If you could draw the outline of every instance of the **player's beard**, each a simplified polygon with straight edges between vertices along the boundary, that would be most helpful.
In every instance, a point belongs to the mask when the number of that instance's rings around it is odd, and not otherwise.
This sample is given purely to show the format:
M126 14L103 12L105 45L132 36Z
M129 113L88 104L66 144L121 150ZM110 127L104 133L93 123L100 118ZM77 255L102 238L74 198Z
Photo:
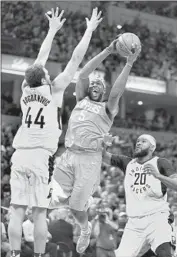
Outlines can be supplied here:
M135 158L140 157L144 157L148 155L149 153L149 149L143 149L145 150L141 150L140 152L134 152L134 156Z

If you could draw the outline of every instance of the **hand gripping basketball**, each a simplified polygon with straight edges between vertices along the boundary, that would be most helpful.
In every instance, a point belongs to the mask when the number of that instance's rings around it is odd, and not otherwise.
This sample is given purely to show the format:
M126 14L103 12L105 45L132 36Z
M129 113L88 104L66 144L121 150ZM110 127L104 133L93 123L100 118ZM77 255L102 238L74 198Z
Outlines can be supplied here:
M135 50L132 51L135 53L130 53L127 58L127 64L131 65L132 66L134 62L135 62L141 51L141 46L139 46L136 44L135 44L131 47Z

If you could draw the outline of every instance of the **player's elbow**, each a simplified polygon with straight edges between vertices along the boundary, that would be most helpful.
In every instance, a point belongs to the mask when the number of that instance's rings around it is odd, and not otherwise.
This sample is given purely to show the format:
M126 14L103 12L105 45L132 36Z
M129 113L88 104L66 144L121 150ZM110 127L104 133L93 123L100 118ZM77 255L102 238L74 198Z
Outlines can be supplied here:
M86 79L87 79L87 78L84 73L84 72L81 71L79 74L78 79L78 81L82 81Z

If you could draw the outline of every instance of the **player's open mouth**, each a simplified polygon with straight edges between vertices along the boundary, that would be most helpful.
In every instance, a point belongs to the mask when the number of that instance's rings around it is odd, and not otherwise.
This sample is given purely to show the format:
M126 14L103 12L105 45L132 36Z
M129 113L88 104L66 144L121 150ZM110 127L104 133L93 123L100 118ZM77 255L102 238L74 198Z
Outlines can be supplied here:
M97 96L98 95L98 91L97 90L93 90L92 92L93 96Z

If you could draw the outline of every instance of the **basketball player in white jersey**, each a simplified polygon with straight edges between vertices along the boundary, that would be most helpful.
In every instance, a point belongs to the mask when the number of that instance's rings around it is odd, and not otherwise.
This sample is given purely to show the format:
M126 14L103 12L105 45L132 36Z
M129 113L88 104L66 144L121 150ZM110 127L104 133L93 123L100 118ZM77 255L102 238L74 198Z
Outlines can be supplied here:
M102 101L106 90L106 86L104 80L98 77L90 76L93 71L98 67L105 58L112 53L116 52L115 48L116 40L109 46L87 63L81 71L76 86L76 97L77 103L72 113L69 121L68 128L65 138L65 145L67 149L63 155L61 156L54 173L54 179L62 188L62 200L60 195L58 200L68 203L75 218L81 228L81 234L77 243L76 252L83 253L89 244L91 229L91 225L88 221L88 217L87 212L89 199L96 189L100 182L100 174L102 159L102 144L104 135L109 131L112 125L114 118L118 111L119 100L123 93L132 66L140 52L142 50L135 45L135 53L128 56L126 65L112 87L107 103ZM55 190L58 190L56 184L56 189L54 188L53 197L55 194Z
M62 17L64 10L58 17L59 11L57 7L55 14L53 8L51 17L46 14L49 21L49 31L42 45L37 58L34 64L25 71L25 79L22 85L22 96L20 101L23 114L22 120L22 124L17 133L13 142L13 146L16 150L12 157L11 182L11 191L12 195L11 199L12 213L8 231L12 254L12 256L20 256L21 243L22 225L25 216L25 212L28 206L33 207L34 231L34 256L44 256L47 236L46 211L48 207L51 195L50 191L50 187L51 174L53 170L52 163L52 157L57 149L59 137L61 133L61 127L58 123L57 118L57 109L62 106L62 102L64 90L72 80L78 67L83 59L89 44L93 32L101 21L101 12L98 13L97 7L93 10L91 19L86 18L87 28L83 37L73 52L71 59L62 73L61 73L51 82L48 72L44 67L48 58L53 39L56 33L63 25L65 21Z
M110 154L104 150L103 153L103 161L112 166L118 167L125 172L125 178L124 182L126 202L127 214L129 218L123 234L121 242L118 249L115 252L117 257L140 257L151 248L154 253L159 257L171 257L171 244L172 229L169 223L169 205L167 201L167 188L177 191L177 175L172 166L167 159L158 157L153 154L156 148L156 139L150 135L142 134L137 140L133 159L127 156Z

